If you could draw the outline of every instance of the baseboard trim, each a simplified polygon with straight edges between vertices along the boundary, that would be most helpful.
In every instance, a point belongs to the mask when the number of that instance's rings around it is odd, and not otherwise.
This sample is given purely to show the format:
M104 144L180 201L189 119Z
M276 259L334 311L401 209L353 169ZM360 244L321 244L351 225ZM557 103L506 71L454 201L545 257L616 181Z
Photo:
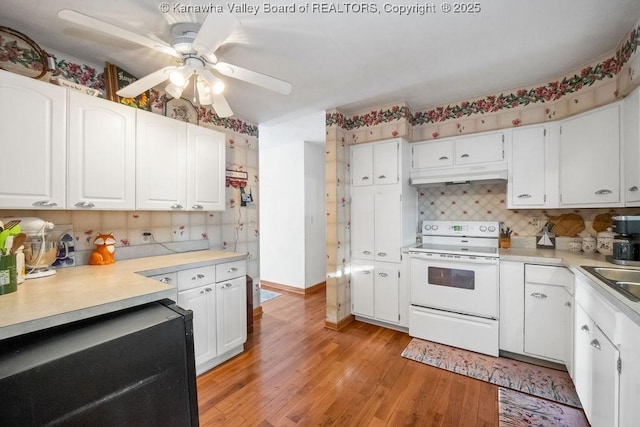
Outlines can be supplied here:
M338 331L342 329L354 321L354 315L350 315L345 318L341 320L336 323L327 321L325 319L325 328L333 330Z
M256 320L261 318L263 314L263 311L262 306L259 306L253 309L253 319Z
M307 295L312 294L323 291L326 287L326 282L324 281L304 289L273 282L262 280L260 280L260 286L265 288L283 291L292 293L300 295Z

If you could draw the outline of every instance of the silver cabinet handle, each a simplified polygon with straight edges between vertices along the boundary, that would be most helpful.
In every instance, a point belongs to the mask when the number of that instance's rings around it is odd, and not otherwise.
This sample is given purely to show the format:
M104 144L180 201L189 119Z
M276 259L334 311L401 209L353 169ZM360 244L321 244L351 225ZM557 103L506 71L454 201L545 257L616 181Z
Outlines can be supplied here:
M200 294L204 294L207 293L212 292L212 289L210 288L206 288L202 290L201 289Z
M522 199L525 198L527 199L533 197L529 194L521 194L516 197Z
M206 277L202 274L198 274L194 276L192 276L191 280L198 280L203 279Z
M367 176L364 176L360 179L364 181L371 179Z
M91 208L95 207L95 204L91 202L81 201L79 202L78 202L73 206L80 208Z
M366 275L372 274L371 273L371 271L369 270L364 270L362 273Z
M170 209L176 210L181 209L183 209L183 206L180 204L175 204L170 206Z
M443 156L438 159L439 160L448 160L449 158L447 156Z
M580 329L585 332L588 333L590 333L590 330L588 326L587 325L583 325Z
M223 289L232 287L232 284L230 283L226 283L222 285L221 284L220 289Z
M234 267L231 268L226 272L230 273L234 273L238 271L238 268Z
M362 252L364 253L362 254L366 255L370 255L371 253L370 251L366 250Z
M572 305L573 304L569 301L565 302L565 307L571 307Z
M201 205L200 205L197 204L192 206L192 209L197 210L201 210L205 208Z
M32 206L37 207L56 207L57 205L57 203L52 201L39 201L32 203Z
M611 194L612 192L611 190L607 189L602 189L597 191L593 194L600 195L604 195Z
M383 252L380 252L376 255L383 257L387 256L387 253Z
M596 339L595 339L590 342L590 345L598 350L601 350L601 347L599 341Z
M172 279L168 277L165 277L159 280L161 283L168 284L172 281Z
M633 186L629 188L628 191L633 192L634 192L638 191L638 187L637 186Z
M378 179L386 179L386 176L385 175L382 175L378 176Z
M206 288L205 291L208 293L213 291L214 290L210 288Z
M377 274L379 275L379 276L384 278L388 277L388 274L383 272L381 272Z
M468 154L463 154L459 157L464 158L468 158L471 156Z
M542 293L536 292L537 293L532 293L531 296L536 298L543 299L547 298L547 296L546 295Z

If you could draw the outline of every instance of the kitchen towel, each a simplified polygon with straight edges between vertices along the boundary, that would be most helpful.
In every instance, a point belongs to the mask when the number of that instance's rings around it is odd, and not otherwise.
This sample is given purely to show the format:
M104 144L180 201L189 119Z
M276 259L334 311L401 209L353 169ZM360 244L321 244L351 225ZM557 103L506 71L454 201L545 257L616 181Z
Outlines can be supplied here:
M556 427L588 427L589 425L582 410L574 408L529 395L505 388L499 388L498 393L499 417L499 427L506 427L533 426Z
M507 358L489 356L432 342L414 338L404 350L402 356L409 359L501 386L519 391L571 406L581 408L580 402L568 372L535 365Z

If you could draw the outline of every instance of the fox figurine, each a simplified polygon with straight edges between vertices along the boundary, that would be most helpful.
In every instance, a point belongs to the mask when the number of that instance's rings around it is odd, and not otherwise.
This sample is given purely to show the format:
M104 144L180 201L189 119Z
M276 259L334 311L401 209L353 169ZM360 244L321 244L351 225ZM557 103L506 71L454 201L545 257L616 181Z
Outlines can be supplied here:
M98 234L93 243L97 246L92 254L91 254L89 262L90 265L103 265L115 263L115 246L116 240L112 233L107 234Z

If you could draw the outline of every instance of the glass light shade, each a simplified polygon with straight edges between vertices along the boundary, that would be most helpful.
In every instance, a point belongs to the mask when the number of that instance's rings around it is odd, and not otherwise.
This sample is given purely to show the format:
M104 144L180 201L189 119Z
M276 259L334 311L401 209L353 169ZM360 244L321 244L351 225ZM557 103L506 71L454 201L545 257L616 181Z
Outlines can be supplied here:
M184 68L172 71L169 75L169 79L172 84L179 87L183 87L187 84L188 80L187 79L187 75L186 75L188 70Z
M165 90L168 94L177 99L181 97L183 91L183 87L175 85L176 84L170 83L165 87Z
M211 89L214 94L219 94L224 91L225 85L223 81L215 77L210 71L205 69L200 74L203 79L207 82Z
M199 99L200 105L211 105L213 102L213 98L211 94L211 90L206 81L201 78L198 78L197 83L197 88Z

